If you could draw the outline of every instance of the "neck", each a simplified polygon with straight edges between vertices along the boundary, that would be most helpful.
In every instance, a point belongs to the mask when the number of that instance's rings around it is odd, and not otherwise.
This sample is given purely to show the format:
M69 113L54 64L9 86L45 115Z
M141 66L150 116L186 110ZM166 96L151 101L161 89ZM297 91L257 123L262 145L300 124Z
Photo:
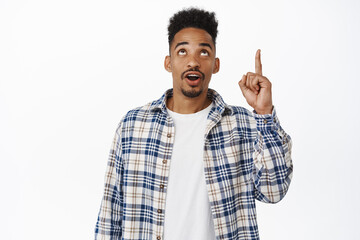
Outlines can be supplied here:
M211 100L207 97L207 89L202 92L199 96L194 98L190 98L185 96L180 92L180 93L175 91L175 88L173 92L173 97L167 99L166 105L171 111L182 114L188 114L195 113L204 109L210 105L211 104Z

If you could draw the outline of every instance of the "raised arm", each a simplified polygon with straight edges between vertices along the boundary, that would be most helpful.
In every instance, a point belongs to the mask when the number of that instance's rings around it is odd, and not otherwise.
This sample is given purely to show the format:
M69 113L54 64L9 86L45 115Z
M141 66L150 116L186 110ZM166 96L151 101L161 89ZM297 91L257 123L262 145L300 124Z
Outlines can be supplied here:
M240 88L248 104L254 108L254 115L258 132L254 147L253 162L254 160L254 182L256 198L261 201L269 203L274 203L280 201L285 195L288 189L292 176L293 168L291 156L291 149L292 143L290 138L281 127L272 103L271 83L263 74L260 53L258 49L255 56L255 73L249 72L243 76L239 83Z

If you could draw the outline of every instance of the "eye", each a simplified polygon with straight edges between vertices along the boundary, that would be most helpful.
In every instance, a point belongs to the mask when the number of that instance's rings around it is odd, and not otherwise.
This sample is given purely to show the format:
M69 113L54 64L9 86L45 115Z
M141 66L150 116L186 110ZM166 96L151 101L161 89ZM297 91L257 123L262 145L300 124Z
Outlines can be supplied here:
M186 51L183 49L181 49L178 51L178 55L182 56L186 55Z
M200 54L202 56L209 56L209 54L207 50L202 50Z

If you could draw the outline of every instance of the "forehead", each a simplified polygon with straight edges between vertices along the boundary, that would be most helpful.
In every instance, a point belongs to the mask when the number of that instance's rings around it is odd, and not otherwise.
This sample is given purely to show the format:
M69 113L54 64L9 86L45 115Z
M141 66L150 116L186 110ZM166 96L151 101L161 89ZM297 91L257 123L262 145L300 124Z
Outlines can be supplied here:
M197 45L201 43L207 43L211 45L213 47L215 47L211 36L209 33L202 29L194 28L184 28L175 34L174 38L172 42L172 49L177 43L182 42L187 42L190 44L195 44Z

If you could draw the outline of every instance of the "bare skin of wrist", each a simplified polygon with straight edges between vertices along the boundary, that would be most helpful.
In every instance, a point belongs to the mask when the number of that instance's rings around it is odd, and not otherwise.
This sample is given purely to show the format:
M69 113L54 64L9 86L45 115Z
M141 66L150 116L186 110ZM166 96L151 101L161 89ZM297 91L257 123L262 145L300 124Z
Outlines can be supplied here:
M268 110L259 110L253 109L255 110L257 114L262 115L268 114L272 114L273 106Z

